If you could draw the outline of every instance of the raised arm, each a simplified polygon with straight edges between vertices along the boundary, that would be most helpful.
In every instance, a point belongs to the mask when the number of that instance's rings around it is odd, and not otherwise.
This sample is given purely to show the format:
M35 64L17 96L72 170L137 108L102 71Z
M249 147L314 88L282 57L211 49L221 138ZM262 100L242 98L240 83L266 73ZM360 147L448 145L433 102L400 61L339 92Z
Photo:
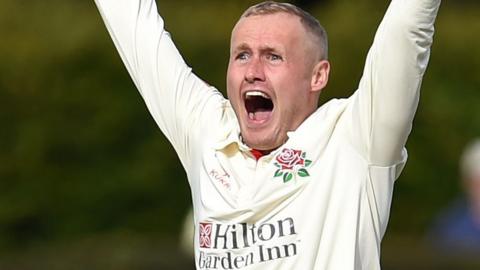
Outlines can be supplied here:
M434 30L434 23L441 0L392 0L384 18L376 34L374 41L367 58L363 75L358 90L353 97L354 101L351 110L351 139L361 154L363 154L370 164L380 166L389 166L401 162L404 158L402 151L411 130L413 118L418 104L419 94L422 78L428 63Z
M159 14L154 0L94 0L97 6L119 53L127 69L154 119L162 131L171 142L183 163L188 156L187 148L189 137L189 132L192 128L192 123L199 123L198 118L209 114L199 110L205 110L207 102L220 104L223 98L219 92L210 87L192 73L191 69L186 65L171 39L169 34L164 29L164 23Z

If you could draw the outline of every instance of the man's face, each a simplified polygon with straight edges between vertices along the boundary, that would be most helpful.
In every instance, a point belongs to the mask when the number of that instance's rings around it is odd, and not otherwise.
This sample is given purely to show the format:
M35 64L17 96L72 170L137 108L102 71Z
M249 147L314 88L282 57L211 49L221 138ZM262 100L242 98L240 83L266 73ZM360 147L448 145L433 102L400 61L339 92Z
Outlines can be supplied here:
M250 147L260 150L273 150L287 141L287 132L295 130L317 107L319 89L312 89L312 78L314 74L314 67L317 63L319 52L315 51L310 34L306 32L298 17L287 13L280 12L266 15L256 15L240 19L232 32L230 58L227 75L227 89L228 97L235 111L240 125L243 141Z

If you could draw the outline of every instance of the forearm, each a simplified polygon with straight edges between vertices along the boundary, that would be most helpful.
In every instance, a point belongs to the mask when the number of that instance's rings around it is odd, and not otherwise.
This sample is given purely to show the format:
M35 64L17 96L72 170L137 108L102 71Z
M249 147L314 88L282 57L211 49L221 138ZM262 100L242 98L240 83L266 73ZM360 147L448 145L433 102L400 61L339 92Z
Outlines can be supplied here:
M360 83L357 104L361 115L365 116L363 125L367 159L374 165L390 165L401 160L401 151L410 132L413 119L418 103L419 94L422 78L428 63L433 36L433 26L439 6L441 0L393 0L378 30L373 44L368 56L364 74Z
M151 32L157 36L163 36L163 22L161 18L156 18L158 15L152 11L156 10L155 1L127 0L94 0L97 6L115 45L127 69L140 92L142 91L142 85L139 76L139 69L142 62L147 56L151 54L152 48L155 44L150 45L151 41L146 44L141 42L148 33L144 33L147 29L155 28ZM146 50L139 50L138 45L146 47ZM153 23L152 20L159 20ZM145 14L140 15L140 11ZM145 6L148 4L150 7Z

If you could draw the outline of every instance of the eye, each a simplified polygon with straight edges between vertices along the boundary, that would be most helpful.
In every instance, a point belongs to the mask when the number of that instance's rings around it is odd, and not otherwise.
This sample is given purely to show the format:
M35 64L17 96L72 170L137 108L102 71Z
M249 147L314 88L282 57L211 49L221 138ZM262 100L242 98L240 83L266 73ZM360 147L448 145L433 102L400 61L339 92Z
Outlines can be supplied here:
M280 55L272 53L268 53L270 54L267 54L266 59L267 57L267 60L274 62L282 61L283 59Z
M251 56L246 52L241 52L239 53L235 56L236 61L237 60L241 60L242 61L246 60Z

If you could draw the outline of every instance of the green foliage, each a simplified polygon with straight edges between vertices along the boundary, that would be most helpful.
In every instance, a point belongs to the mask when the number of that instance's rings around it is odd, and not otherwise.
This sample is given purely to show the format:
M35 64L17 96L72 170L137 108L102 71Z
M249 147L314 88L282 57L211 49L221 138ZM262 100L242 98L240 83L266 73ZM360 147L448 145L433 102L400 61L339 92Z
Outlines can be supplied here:
M190 194L183 170L173 151L149 115L121 63L92 1L54 0L37 1L3 0L0 4L0 118L2 127L0 131L0 247L4 249L18 248L57 241L74 241L87 235L122 230L134 231L145 236L173 237L190 203ZM439 16L430 66L424 80L421 103L408 144L410 158L404 173L397 183L389 232L419 235L427 228L432 217L459 192L457 162L463 147L470 139L480 135L480 75L480 61L479 38L474 29L480 29L479 4L475 1L445 1ZM230 32L241 12L253 1L158 1L167 26L185 59L199 76L220 89L224 90ZM333 70L329 85L321 100L348 96L355 90L360 78L365 57L388 1L365 1L331 1L326 5L315 7L312 11L329 30Z

